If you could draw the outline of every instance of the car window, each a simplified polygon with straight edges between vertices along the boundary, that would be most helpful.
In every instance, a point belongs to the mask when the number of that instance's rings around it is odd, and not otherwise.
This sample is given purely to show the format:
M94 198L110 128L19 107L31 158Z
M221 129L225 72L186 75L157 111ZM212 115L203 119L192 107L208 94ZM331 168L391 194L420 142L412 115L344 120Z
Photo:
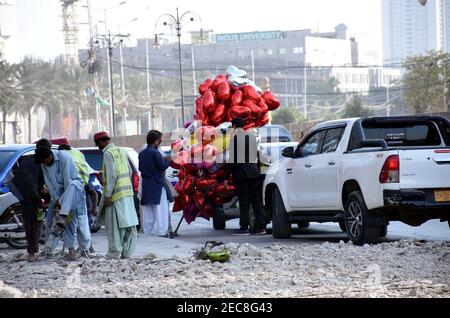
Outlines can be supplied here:
M319 131L308 138L298 150L297 150L297 154L300 154L299 150L301 150L301 157L303 158L318 154L321 144L323 141L326 131Z
M366 139L384 139L389 146L403 146L407 147L428 146L439 146L442 142L437 128L435 124L431 122L427 123L413 123L405 122L383 123L373 122L368 120L363 122L363 130Z
M0 171L4 170L6 167L6 165L16 153L15 151L0 151Z
M335 152L338 146L342 136L343 129L341 128L337 128L333 129L329 129L326 134L326 136L324 140L321 153L330 153Z
M85 152L84 151L85 158L87 162L92 168L93 169L97 171L101 171L102 170L103 158L103 153Z

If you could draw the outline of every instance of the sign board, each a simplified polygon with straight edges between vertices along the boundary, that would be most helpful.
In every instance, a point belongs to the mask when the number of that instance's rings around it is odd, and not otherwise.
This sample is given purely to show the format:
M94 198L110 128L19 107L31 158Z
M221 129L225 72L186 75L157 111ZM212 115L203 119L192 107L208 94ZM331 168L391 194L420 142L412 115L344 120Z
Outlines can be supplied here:
M232 42L247 41L270 40L276 40L284 38L281 31L269 31L267 32L256 32L240 33L222 34L218 34L214 37L217 43Z

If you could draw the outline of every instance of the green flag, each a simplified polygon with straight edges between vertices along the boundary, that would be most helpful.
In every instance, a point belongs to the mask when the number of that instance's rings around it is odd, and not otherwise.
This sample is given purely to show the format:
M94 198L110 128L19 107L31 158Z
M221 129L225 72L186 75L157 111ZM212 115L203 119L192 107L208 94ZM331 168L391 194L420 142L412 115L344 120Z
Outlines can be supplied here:
M101 106L108 106L110 105L109 102L103 99L99 96L97 96L96 99L96 103Z

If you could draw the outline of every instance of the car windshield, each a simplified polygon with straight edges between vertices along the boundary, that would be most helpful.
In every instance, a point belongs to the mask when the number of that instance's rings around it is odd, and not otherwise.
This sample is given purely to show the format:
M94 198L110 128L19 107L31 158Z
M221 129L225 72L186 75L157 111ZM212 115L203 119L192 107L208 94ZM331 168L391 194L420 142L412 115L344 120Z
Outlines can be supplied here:
M88 153L84 153L86 161L92 168L93 169L97 171L101 171L102 170L103 158L103 153L99 153L87 152Z
M5 169L6 165L16 153L17 152L11 151L0 151L0 172Z

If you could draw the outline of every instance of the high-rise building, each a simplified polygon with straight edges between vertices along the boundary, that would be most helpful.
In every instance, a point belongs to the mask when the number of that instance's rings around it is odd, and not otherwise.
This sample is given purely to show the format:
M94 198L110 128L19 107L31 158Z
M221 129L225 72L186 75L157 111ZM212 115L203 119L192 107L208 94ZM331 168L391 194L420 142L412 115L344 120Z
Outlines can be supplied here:
M416 0L382 0L383 56L383 60L385 64L393 64L404 61L407 57L417 55L424 54L428 51L433 50L441 50L449 51L450 23L450 0L428 0L427 4L423 6Z
M437 0L438 2L437 11L438 9L438 16L439 18L437 22L438 36L438 49L448 52L450 52L450 0Z
M19 51L19 45L18 28L16 0L9 0L0 2L0 60L5 60L11 63L15 63L19 62L20 58Z

